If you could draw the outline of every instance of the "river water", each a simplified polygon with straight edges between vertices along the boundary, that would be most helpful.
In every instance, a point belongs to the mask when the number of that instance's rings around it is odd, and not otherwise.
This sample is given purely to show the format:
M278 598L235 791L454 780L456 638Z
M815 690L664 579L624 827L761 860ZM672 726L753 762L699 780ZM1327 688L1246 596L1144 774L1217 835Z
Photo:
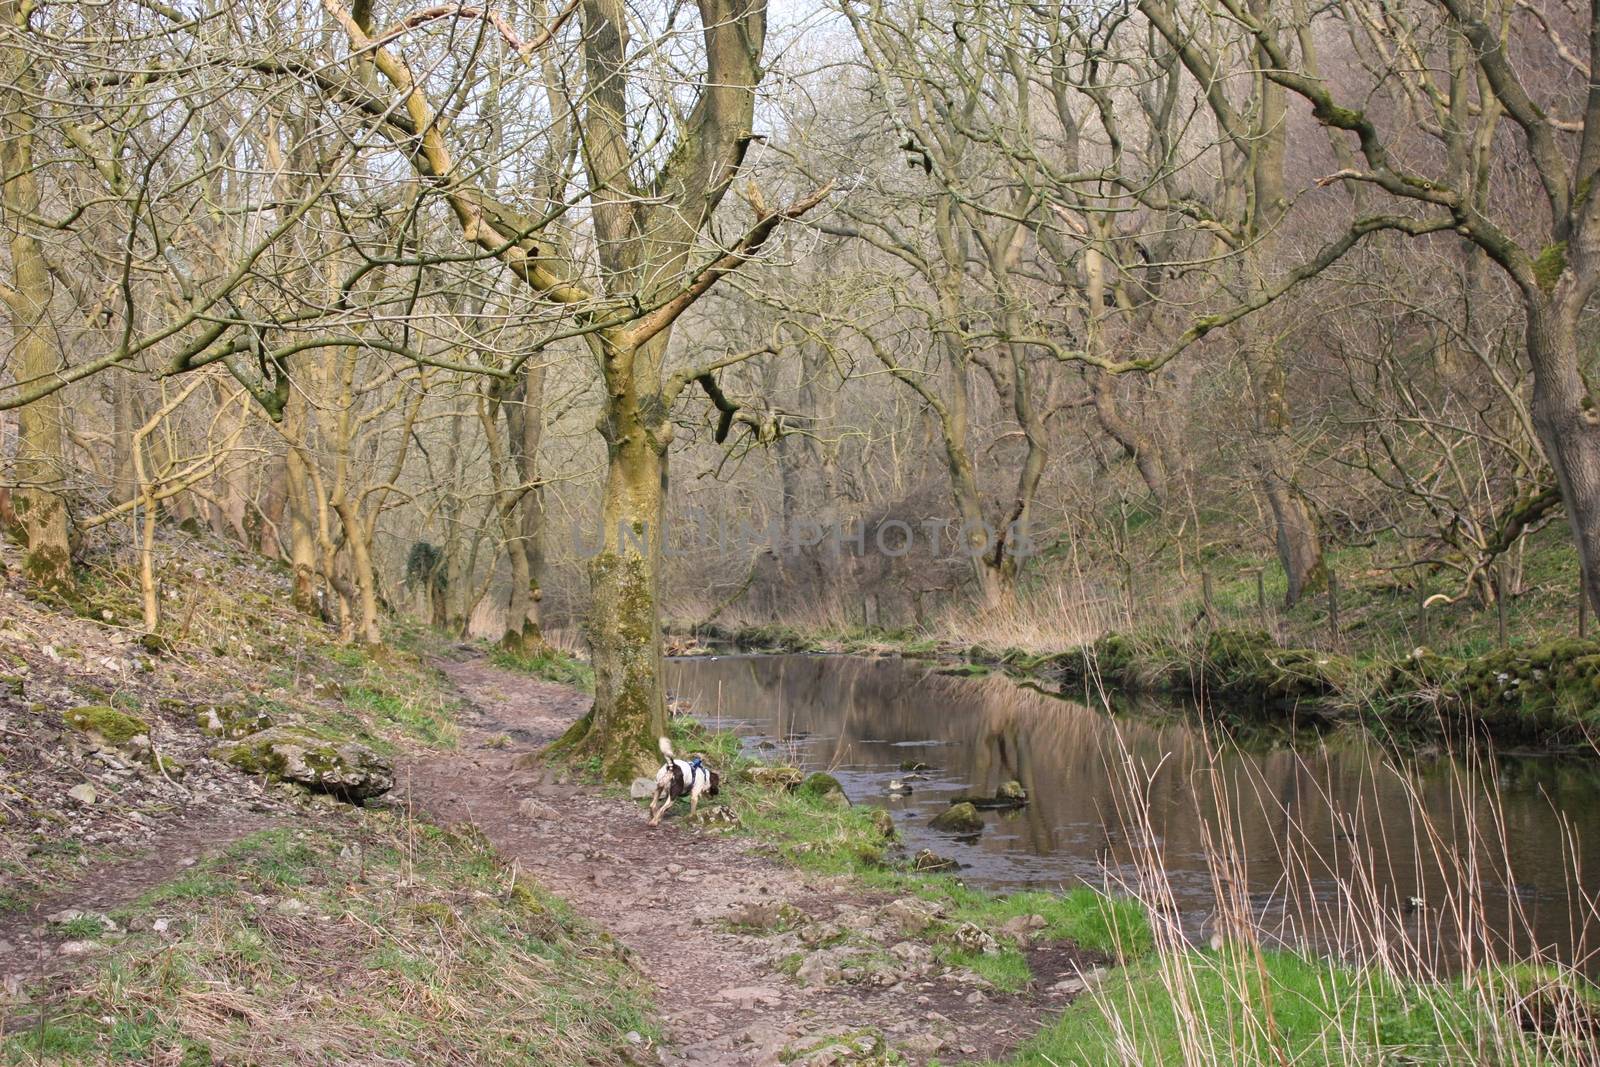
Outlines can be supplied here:
M853 801L890 809L909 849L930 848L961 863L963 880L996 887L1050 889L1088 884L1159 902L1193 939L1223 936L1246 920L1272 938L1357 951L1384 944L1393 958L1450 970L1536 950L1594 972L1600 867L1600 775L1591 764L1532 758L1393 757L1355 733L1315 738L1229 738L1180 708L1147 707L1117 715L1017 684L1003 676L954 677L921 660L816 655L737 655L673 660L668 665L668 687L708 723L740 731L748 746L801 767L833 772ZM983 833L953 837L927 824L958 793L992 794L1011 778L1023 783L1031 802L1019 811L986 811ZM910 786L910 795L889 792L895 778ZM901 768L926 763L920 778Z

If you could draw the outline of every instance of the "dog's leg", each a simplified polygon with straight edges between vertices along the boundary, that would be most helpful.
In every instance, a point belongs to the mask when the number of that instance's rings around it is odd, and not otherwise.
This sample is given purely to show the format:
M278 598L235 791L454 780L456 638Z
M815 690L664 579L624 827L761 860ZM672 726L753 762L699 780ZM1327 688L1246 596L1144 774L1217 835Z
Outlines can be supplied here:
M700 790L696 789L690 793L691 807L690 813L691 818L697 810L698 800L700 796Z
M662 799L659 790L653 799L650 808L650 814L648 825L653 826L659 825L660 819L665 810L667 804L661 803Z

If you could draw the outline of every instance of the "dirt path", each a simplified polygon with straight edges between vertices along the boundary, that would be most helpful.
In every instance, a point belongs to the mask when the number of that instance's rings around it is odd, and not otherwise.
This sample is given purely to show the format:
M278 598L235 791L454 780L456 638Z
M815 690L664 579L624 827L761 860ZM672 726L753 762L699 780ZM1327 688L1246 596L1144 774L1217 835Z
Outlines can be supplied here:
M594 788L557 782L531 755L585 711L589 699L567 688L500 670L478 658L443 665L468 703L460 749L417 756L404 769L400 793L437 821L472 821L516 864L621 940L656 985L665 1026L665 1047L654 1051L662 1064L772 1065L797 1059L835 1036L877 1031L915 1063L937 1054L944 1061L995 1056L1035 1031L1042 1017L1067 1002L1059 990L1007 996L988 991L968 973L944 974L925 960L901 976L888 972L872 982L806 985L785 975L778 962L795 948L795 940L730 932L726 921L733 915L769 914L784 904L836 929L880 931L886 896L866 894L842 881L803 875L760 854L752 839L686 828L670 817L658 830L646 827L642 806ZM1075 975L1085 959L1067 946L1042 946L1029 957L1042 988ZM884 957L917 952L897 943ZM840 1062L825 1052L806 1062Z

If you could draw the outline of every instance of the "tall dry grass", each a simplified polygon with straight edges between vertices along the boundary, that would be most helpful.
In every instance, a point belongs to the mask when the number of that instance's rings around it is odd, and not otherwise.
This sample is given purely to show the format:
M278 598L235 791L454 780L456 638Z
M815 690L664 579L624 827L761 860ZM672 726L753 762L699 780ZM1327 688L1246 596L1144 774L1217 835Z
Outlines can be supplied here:
M1467 752L1448 766L1454 804L1430 808L1407 774L1410 832L1398 841L1371 809L1340 807L1321 794L1340 829L1335 855L1314 846L1293 799L1276 795L1241 761L1212 760L1190 773L1196 804L1212 813L1204 846L1214 909L1199 933L1183 913L1163 855L1160 814L1147 803L1157 776L1181 772L1168 760L1149 765L1124 746L1109 768L1119 785L1116 818L1129 845L1124 863L1107 869L1107 891L1135 896L1148 908L1157 949L1142 962L1115 972L1018 1058L1025 1064L1189 1065L1416 1064L1600 1064L1600 995L1587 976L1597 971L1598 887L1582 884L1581 842L1565 813L1551 809L1560 826L1569 936L1558 946L1541 942L1511 866L1510 831L1501 806L1491 759ZM1245 841L1230 815L1244 804L1264 804L1283 828L1277 840ZM1252 849L1275 852L1264 868L1282 872L1270 885L1251 884ZM1428 885L1426 899L1397 898L1395 884Z

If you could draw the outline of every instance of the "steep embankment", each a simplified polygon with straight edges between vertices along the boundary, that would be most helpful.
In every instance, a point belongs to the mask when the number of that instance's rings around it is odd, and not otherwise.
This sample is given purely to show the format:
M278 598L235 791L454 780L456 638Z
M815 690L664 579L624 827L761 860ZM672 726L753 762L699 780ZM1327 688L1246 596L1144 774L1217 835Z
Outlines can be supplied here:
M0 1063L387 1063L613 1062L653 1034L646 983L606 937L541 888L518 879L479 835L447 832L415 819L391 793L363 809L340 800L382 788L401 754L453 746L456 699L446 679L411 651L364 655L336 645L327 627L289 611L284 575L223 547L186 541L164 544L161 565L173 594L167 638L146 642L129 622L137 601L113 551L89 561L81 597L70 604L37 602L15 581L0 581L0 996ZM231 740L265 727L290 741L276 753L300 753L300 762L238 767L221 757Z

